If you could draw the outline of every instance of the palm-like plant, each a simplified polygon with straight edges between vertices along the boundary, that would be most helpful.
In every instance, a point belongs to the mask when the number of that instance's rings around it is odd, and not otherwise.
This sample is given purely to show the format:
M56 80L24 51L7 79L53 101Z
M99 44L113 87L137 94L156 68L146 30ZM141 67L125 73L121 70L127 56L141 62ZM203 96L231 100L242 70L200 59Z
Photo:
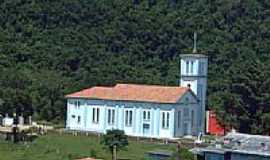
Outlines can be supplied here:
M117 154L116 152L123 149L127 146L128 146L128 142L127 135L125 135L124 131L116 129L112 129L114 130L107 130L106 134L104 135L103 136L101 143L102 144L104 145L106 149L110 150L110 151L112 154L112 159L115 160L116 160Z

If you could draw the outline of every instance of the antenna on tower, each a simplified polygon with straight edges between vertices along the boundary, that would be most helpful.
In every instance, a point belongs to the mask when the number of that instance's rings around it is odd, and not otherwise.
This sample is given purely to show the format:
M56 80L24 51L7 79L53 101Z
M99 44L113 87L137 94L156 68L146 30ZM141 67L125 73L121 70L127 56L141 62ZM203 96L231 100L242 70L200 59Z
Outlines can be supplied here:
M194 42L193 46L194 44L193 48L193 52L191 53L197 53L197 34L198 33L194 32Z

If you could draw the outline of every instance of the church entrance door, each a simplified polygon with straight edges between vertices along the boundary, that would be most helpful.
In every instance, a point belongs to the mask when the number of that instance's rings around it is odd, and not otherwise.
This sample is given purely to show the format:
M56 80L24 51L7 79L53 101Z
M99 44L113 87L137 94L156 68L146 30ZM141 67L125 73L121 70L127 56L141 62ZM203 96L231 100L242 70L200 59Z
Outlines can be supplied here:
M188 127L188 123L184 123L183 129L184 133L184 135L188 135L189 134Z
M150 124L146 123L143 123L143 134L144 136L148 136L150 133Z

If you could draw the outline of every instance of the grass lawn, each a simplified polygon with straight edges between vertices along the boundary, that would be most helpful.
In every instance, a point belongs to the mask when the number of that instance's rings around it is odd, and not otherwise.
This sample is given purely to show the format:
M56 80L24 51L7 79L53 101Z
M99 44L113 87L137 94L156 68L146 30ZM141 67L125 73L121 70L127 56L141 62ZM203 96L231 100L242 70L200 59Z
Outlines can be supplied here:
M101 158L107 160L111 160L111 154L106 150L104 150L102 145L99 144L101 139L96 136L73 136L69 134L60 135L51 133L47 135L37 138L34 142L25 144L12 144L11 142L7 142L3 140L0 140L0 160L68 160L80 157L84 157L89 156L95 152L98 158ZM146 142L131 140L130 138L129 145L126 151L122 151L118 153L118 158L129 158L133 160L142 160L145 152L153 150L175 150L175 145L170 144L170 145Z

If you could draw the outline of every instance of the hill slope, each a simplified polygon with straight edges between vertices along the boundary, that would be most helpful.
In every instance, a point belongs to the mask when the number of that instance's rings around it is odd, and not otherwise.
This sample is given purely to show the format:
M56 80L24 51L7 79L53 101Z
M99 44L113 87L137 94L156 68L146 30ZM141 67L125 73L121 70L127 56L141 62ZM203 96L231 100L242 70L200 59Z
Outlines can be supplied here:
M64 118L65 104L63 95L83 88L95 85L113 85L118 82L124 82L170 85L178 85L179 77L179 54L191 53L193 32L198 31L198 47L201 53L209 55L209 68L208 107L216 110L223 124L232 126L244 132L261 133L269 134L270 126L268 122L270 118L270 30L270 16L268 0L239 0L235 1L205 0L181 0L177 1L151 0L150 7L148 1L100 0L82 1L70 0L5 0L0 3L0 109L2 113L22 110L27 114L34 114L36 118L50 120L59 120Z

